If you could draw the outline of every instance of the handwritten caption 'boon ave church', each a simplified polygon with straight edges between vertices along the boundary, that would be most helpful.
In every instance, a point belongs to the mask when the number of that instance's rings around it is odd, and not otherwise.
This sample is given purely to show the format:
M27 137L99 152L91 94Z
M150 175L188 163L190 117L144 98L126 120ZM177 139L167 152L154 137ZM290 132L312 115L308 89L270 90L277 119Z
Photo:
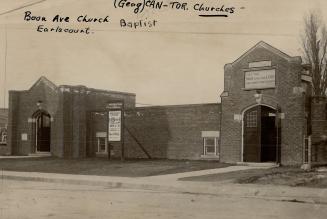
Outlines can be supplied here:
M95 32L91 31L90 27L76 28L66 28L59 25L51 27L49 27L44 24L39 24L37 27L37 32L46 32L67 33L75 33L90 34ZM32 15L32 11L26 11L24 16L24 20L28 22L40 22L44 23L49 21L55 23L69 23L71 22L71 18L67 16L63 16L57 15L54 16L50 19L44 16L38 16ZM79 15L81 16L77 16L75 21L79 23L89 24L90 23L108 23L109 21L109 15L102 17L89 17L86 15Z
M114 10L119 10L126 11L126 13L136 14L140 14L147 10L165 10L163 9L179 11L182 13L190 10L197 12L197 15L201 17L227 17L237 11L236 7L221 5L210 5L207 3L195 3L189 4L188 2L172 1L144 0L114 0L113 3ZM43 16L34 15L31 11L25 11L24 16L24 21L29 22L37 22L38 24L36 31L42 33L51 32L60 33L79 34L77 33L89 35L95 32L90 28L91 24L107 24L111 23L111 17L108 15L97 17L93 17L86 15L80 15L73 18L67 16L63 16L58 14L51 17L51 18ZM128 20L124 18L120 19L118 24L120 28L138 29L153 28L157 26L159 22L157 19L152 19L145 17L141 19L132 19ZM68 27L62 24L77 23L75 22L82 24L75 28ZM48 25L50 21L55 25Z

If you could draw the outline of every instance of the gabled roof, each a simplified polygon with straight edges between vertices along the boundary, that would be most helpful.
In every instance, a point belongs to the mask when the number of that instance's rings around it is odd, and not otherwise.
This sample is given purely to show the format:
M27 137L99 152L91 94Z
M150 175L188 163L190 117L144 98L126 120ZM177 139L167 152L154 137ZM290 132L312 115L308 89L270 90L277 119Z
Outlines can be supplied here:
M254 50L258 48L264 48L269 51L289 61L292 57L290 56L278 49L263 41L260 41L254 46L248 50L242 55L231 64L233 64L237 63Z
M33 85L30 89L31 90L35 87L42 83L43 83L53 90L56 90L57 88L57 87L54 83L49 80L44 76L41 76Z
M33 85L29 90L30 91L36 87L43 83L45 85L49 88L55 91L59 90L61 88L65 88L65 87L73 89L77 89L82 87L86 89L88 91L107 93L114 94L118 94L136 96L136 94L134 93L122 92L118 91L106 90L97 89L93 88L89 88L83 85L74 85L76 86L68 85L60 85L58 86L56 85L45 77L46 76L41 76Z

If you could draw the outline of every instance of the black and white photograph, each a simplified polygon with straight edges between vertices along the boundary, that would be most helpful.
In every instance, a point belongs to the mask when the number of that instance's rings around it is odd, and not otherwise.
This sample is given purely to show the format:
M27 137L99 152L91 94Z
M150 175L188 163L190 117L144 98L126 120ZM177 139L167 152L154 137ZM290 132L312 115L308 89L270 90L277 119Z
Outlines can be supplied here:
M327 1L323 0L145 0L0 0L0 219L175 219L193 218L202 219L323 219L327 216Z

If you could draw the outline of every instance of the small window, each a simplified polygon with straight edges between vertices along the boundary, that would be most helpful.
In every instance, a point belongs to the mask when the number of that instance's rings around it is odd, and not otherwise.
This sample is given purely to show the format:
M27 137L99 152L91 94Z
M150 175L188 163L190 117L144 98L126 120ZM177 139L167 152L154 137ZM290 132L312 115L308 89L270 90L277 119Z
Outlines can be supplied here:
M207 155L216 155L216 154L218 139L214 137L204 137L204 154Z
M43 127L50 127L50 117L46 115L43 115Z
M7 144L7 132L6 128L0 128L0 144Z
M250 112L249 112L246 117L246 123L247 127L257 127L257 111L255 110Z
M106 153L107 151L107 141L105 137L99 137L97 138L98 140L98 151L96 152L101 153Z

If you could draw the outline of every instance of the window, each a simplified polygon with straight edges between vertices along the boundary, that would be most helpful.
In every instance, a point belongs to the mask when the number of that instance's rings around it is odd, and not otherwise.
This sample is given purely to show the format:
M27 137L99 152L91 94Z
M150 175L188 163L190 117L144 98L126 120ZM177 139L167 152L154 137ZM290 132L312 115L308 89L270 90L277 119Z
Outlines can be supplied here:
M96 152L101 154L102 153L106 153L108 152L107 133L105 132L96 132Z
M0 144L6 144L7 142L7 132L6 128L0 128Z
M97 138L98 142L97 140L98 144L98 151L96 152L101 153L106 153L107 151L107 141L105 137L99 137Z
M216 152L218 139L214 137L204 137L204 154L207 155L216 155Z
M206 156L219 158L219 138L220 134L219 131L213 130L211 131L202 131L201 134L203 141L203 155L202 153L201 157L206 157Z
M246 123L247 127L257 127L257 111L255 110L250 112L249 112L246 117Z

